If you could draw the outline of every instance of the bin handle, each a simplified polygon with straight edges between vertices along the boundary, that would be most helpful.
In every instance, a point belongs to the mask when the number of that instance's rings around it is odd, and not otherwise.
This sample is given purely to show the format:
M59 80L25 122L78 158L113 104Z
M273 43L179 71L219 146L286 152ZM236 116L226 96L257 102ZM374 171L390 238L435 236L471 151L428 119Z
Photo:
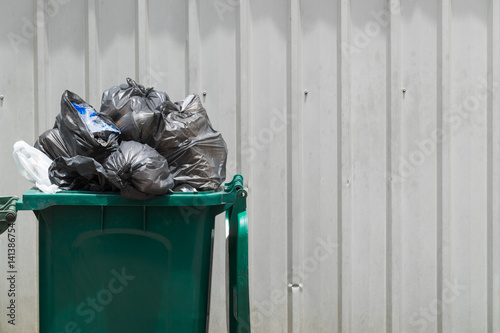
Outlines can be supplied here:
M236 200L234 204L226 213L226 220L228 224L229 232L228 241L229 263L229 288L228 293L229 317L228 324L230 333L250 332L249 280L248 274L249 270L248 265L248 218L246 210L246 201L247 193L244 189L240 188L237 192Z
M0 235L6 231L17 219L17 214L16 203L20 198L13 196L7 197L0 197Z

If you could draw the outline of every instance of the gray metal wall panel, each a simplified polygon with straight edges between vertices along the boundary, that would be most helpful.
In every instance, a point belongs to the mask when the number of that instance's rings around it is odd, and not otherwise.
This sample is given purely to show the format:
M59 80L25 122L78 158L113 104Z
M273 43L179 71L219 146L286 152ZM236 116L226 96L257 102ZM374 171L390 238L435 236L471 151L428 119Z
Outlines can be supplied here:
M11 156L12 143L21 139L33 144L37 135L52 126L64 88L73 90L97 107L103 90L130 77L168 92L173 100L182 99L186 94L207 92L203 99L214 126L223 133L229 146L228 179L235 173L243 172L249 192L251 309L253 332L494 332L500 329L499 201L500 123L500 0L426 0L355 0L317 1L307 0L253 1L248 0L182 1L135 0L119 1L36 0L9 3L1 13L0 94L6 96L0 110L1 194L22 193L29 185L17 175ZM18 326L8 325L3 309L0 313L0 332L32 332L36 325L36 222L27 212L18 219L19 301ZM213 289L212 332L225 331L224 292L219 285ZM223 243L215 247L214 282L225 282ZM0 308L6 309L6 255L0 257ZM225 237L220 219L216 239L220 241ZM0 238L0 253L6 253L7 242L5 237Z
M406 93L397 92L403 96L401 114L401 157L400 164L415 160L419 164L418 168L413 168L403 175L398 169L396 174L402 177L395 179L401 191L401 244L397 250L401 252L400 256L401 292L400 324L403 329L409 332L424 328L426 332L438 332L437 316L430 316L431 320L425 324L420 322L419 309L427 307L437 295L437 255L438 247L436 235L438 218L437 205L438 182L436 144L432 137L436 134L438 105L437 100L437 24L438 4L434 1L426 1L424 8L416 2L407 3L401 17L401 43L402 89L406 89ZM403 286L413 286L408 288Z
M21 177L18 177L12 154L12 147L15 142L22 139L28 142L33 142L36 121L34 97L34 54L33 35L36 31L29 27L24 28L26 33L22 34L26 18L31 18L35 7L34 2L13 2L7 7L2 9L0 28L2 35L0 42L0 66L1 70L0 85L0 95L5 97L0 103L0 123L2 127L0 131L0 156L1 191L2 195L21 193L31 185ZM36 276L36 234L37 230L33 214L23 213L18 218L26 223L16 225L15 230L15 263L10 267L8 256L8 242L6 237L0 238L0 315L0 332L33 332L36 328L38 318L37 313ZM11 312L7 308L10 304L8 294L15 293L17 318L14 327L7 322L11 319L6 315ZM8 278L11 274L6 271L15 271L15 288L11 288Z

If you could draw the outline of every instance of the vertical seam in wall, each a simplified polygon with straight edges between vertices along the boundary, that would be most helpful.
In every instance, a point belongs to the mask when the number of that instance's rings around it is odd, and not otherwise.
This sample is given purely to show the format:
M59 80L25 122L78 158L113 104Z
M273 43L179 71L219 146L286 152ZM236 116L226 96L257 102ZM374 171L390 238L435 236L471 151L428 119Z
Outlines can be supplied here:
M254 178L252 174L253 170L252 163L248 162L244 166L241 151L243 142L246 138L251 137L253 117L251 111L251 52L251 23L250 0L240 0L239 4L238 25L239 30L238 34L239 38L239 43L237 44L239 64L238 73L240 86L239 93L240 107L238 113L239 118L237 126L237 135L239 140L237 148L237 160L238 172L241 172L245 177L245 182L250 194L252 190L250 180ZM252 275L255 261L251 249L254 248L253 229L250 223L249 228L249 287L256 286L262 281L255 283ZM254 210L254 202L251 195L249 196L247 207L250 215ZM250 318L252 318L253 298L250 292Z
M287 193L289 238L288 239L288 264L298 268L302 264L303 247L303 211L302 202L304 177L303 176L303 138L302 105L300 92L302 84L301 53L301 23L300 0L290 0L289 23L288 64L288 94L287 99L289 107L287 109L288 128L287 135L287 177L288 189ZM304 289L293 288L291 294L291 303L289 303L289 321L293 332L301 332L302 308L302 300ZM289 283L296 284L304 284L301 278L293 274Z
M386 318L387 332L400 331L401 292L401 215L401 207L402 183L393 181L392 176L399 166L399 156L401 156L402 120L401 114L402 106L401 65L401 20L402 10L400 0L387 0L386 6L390 9L388 35L386 41L387 62L386 67L386 156L386 261Z
M386 291L386 333L392 333L392 190L391 181L387 179L392 173L392 132L392 98L392 43L393 31L392 31L394 23L392 15L389 14L389 29L387 30L386 47L386 133L386 217L386 269L385 273L386 277L386 281L385 285ZM387 0L387 4L390 8L391 4L391 0Z
M140 44L140 32L141 34L140 27L140 15L141 17L140 8L140 4L141 0L136 0L135 3L135 36L135 79L136 81L140 81L139 77L140 59L140 52L139 50L141 45Z
M86 13L86 27L87 31L86 50L86 72L85 82L86 86L86 99L91 103L98 103L100 100L100 66L99 29L99 25L98 21L99 13L99 9L98 0L87 0L86 3L87 8Z
M91 15L90 2L91 0L86 0L85 3L85 9L86 7L85 16L86 42L85 45L85 100L90 101L90 56L91 58L90 51L91 48L90 43L90 19ZM92 102L88 103L92 104Z
M33 17L33 22L36 22L36 33L33 40L34 44L34 88L35 106L34 119L35 123L34 130L34 137L36 138L48 127L46 123L48 118L47 112L50 110L49 87L49 75L48 71L49 65L49 59L47 37L47 17L44 10L39 10L39 8L44 8L45 0L34 0ZM37 258L39 254L39 241L38 237L39 231L38 224L36 224L36 243L35 250ZM35 315L35 327L39 331L40 323L39 306ZM36 277L36 302L39 303L39 281ZM39 264L37 260L35 270L36 276L39 277ZM42 18L43 24L39 24L39 13Z
M337 130L337 211L337 241L338 245L337 252L337 292L338 296L337 303L337 313L338 321L337 332L342 333L342 248L342 195L342 159L342 108L342 63L342 25L342 0L337 0L337 38L336 42L337 46Z
M437 214L436 237L437 250L436 257L436 265L437 269L436 274L436 289L437 299L442 299L443 253L442 251L443 241L443 145L441 140L438 140L436 152L437 156ZM437 17L438 21L437 28L437 79L437 112L436 116L437 120L437 129L443 133L443 59L443 12L442 8L444 0L440 0L437 5L438 7L438 13ZM441 312L439 311L437 315L437 332L443 332L443 317Z
M438 169L438 186L438 209L437 232L437 277L436 281L437 295L437 299L442 300L444 283L450 279L451 269L451 249L452 245L450 236L452 231L452 226L450 222L452 197L451 184L452 171L451 160L451 149L453 139L450 124L446 122L444 117L447 112L451 111L451 74L450 70L452 61L451 46L451 5L450 0L440 0L438 6L438 67L438 76L437 80L438 86L437 94L439 115L438 120L441 127L442 138L448 140L438 140L438 163L440 166ZM438 332L451 332L453 328L453 322L451 321L453 304L448 304L446 312L438 312L437 320Z
M200 46L199 23L199 4L197 0L187 0L188 10L187 49L187 83L186 81L187 88L186 95L193 93L195 94L199 94L201 80L200 79Z
M36 23L36 32L34 40L35 51L34 61L35 83L35 117L36 121L35 128L35 139L46 129L50 127L48 124L49 115L47 115L50 109L50 101L49 70L49 59L47 37L47 16L44 10L40 10L45 7L45 0L34 0L34 8L33 19ZM40 24L40 18L42 18L43 24Z
M33 46L34 54L33 59L34 73L33 71L34 77L34 102L35 100L34 107L34 138L38 138L40 134L40 104L39 99L40 95L39 91L40 87L39 79L40 77L39 72L38 55L39 51L38 42L38 35L33 40ZM37 6L38 0L33 0L33 18L36 18Z
M287 227L287 285L294 284L293 277L294 249L293 238L294 234L293 227L293 210L292 206L293 202L293 191L294 187L292 181L293 164L291 160L291 150L292 126L289 116L286 129L286 154L287 158L286 169L286 176L287 190L286 201L287 211L286 213ZM287 106L286 110L287 116L292 112L292 78L293 80L292 71L292 27L293 21L292 14L294 1L287 1L288 5L287 12L287 50L286 54L287 68L286 99ZM287 311L287 332L294 333L294 293L293 288L288 288Z
M249 61L250 44L249 37L250 32L249 27L249 0L240 0L240 3L237 18L237 41L236 45L237 67L236 73L237 77L237 107L236 120L237 138L236 149L237 159L236 157L237 166L236 171L241 174L245 174L245 181L247 184L249 175L248 172L249 165L243 165L242 154L241 152L244 139L248 137L250 124L250 84Z
M490 19L488 45L489 49L488 70L488 110L489 114L488 125L491 136L489 139L491 147L488 152L489 161L489 165L491 172L488 184L491 188L489 194L488 203L491 207L488 229L488 254L489 258L488 263L488 302L489 307L488 310L488 332L498 332L500 328L500 263L498 259L498 253L500 253L499 236L500 238L498 223L493 223L499 220L499 199L498 195L500 186L499 179L500 134L498 133L500 116L499 98L500 70L500 0L491 0L489 9Z
M136 13L135 42L136 46L135 59L135 66L136 64L135 73L136 81L146 86L150 86L151 84L150 80L151 76L146 74L150 71L149 46L149 0L136 0Z
M150 41L149 18L149 0L144 0L144 10L143 17L144 23L143 21L144 34L143 38L144 38L143 44L144 48L144 56L143 63L144 67L142 76L146 78L150 81L144 83L151 86L151 75L146 75L151 71L150 50Z
M241 132L242 127L241 120L242 122L243 93L242 88L243 90L242 73L244 69L242 56L243 50L243 42L242 29L243 20L242 5L240 1L240 7L237 11L236 18L236 44L235 42L236 48L235 53L236 59L236 125L236 173L241 174L242 172L241 166L242 161L241 156L242 141Z
M487 98L487 185L487 332L493 333L493 294L494 290L493 285L493 204L493 121L493 74L489 74L487 80L488 91ZM489 9L488 13L487 62L487 73L494 73L493 61L494 53L493 37L494 31L493 18L494 0L488 0Z
M249 105L250 101L249 54L250 47L249 34L249 0L240 0L236 18L236 50L235 54L236 58L236 149L236 172L245 176L244 183L248 187L249 178L251 179L250 172L250 163L243 165L241 152L243 139L247 137L251 126L250 121ZM250 290L252 290L253 282L252 271L253 273L254 261L251 252L254 243L252 233L253 229L250 223L249 228L249 255L248 259L249 269L249 282ZM252 292L249 296L250 310L250 320L252 317ZM251 206L253 202L250 195L248 203L248 212L252 211ZM230 321L229 314L226 312L228 328ZM227 302L227 307L229 307L229 302ZM251 195L250 189L247 189Z
M186 16L185 25L186 30L185 41L185 53L184 51L185 59L185 75L184 73L185 81L185 90L184 95L186 96L189 94L190 90L190 79L189 72L190 74L189 68L190 64L189 57L190 51L189 47L190 47L189 41L190 37L190 2L191 1L188 0L184 1L185 5L185 18Z
M490 263L491 261L490 273L491 283L489 293L491 298L490 327L490 332L498 332L500 328L500 263L499 259L500 247L499 243L500 237L498 223L500 211L499 198L500 187L499 178L500 134L499 135L500 106L498 85L500 81L499 68L500 70L500 0L492 0L490 11L491 21L490 33L491 37L489 44L492 47L490 55L491 62L488 71L489 75L488 80L488 85L489 107L491 114L491 162L490 166L492 171L491 180L491 227L490 231L491 235L491 252Z
M337 146L338 171L337 175L338 185L337 191L338 199L337 233L338 237L338 332L351 331L351 281L350 260L343 259L349 256L351 243L350 236L352 205L350 192L353 188L347 185L347 181L354 183L352 172L352 165L351 154L352 148L350 94L351 82L350 61L351 54L341 52L344 45L351 46L350 0L338 0L338 27L337 50L337 93L338 97L337 106Z

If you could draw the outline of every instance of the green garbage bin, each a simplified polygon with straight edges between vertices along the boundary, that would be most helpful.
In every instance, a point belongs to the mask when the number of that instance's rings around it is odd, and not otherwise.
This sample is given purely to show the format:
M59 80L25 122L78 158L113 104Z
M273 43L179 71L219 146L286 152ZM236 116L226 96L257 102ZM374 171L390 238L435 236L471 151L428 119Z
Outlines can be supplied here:
M127 200L115 194L80 192L62 192L55 194L47 194L31 189L17 203L15 198L0 198L0 232L15 220L16 210L33 210L39 222L39 287L40 333L106 333L207 332L210 284L211 252L215 217L225 211L229 232L228 241L229 263L229 319L230 332L250 332L248 285L248 241L246 203L247 192L243 188L243 178L237 174L231 183L224 184L224 191L207 193L179 193L158 197L145 201Z

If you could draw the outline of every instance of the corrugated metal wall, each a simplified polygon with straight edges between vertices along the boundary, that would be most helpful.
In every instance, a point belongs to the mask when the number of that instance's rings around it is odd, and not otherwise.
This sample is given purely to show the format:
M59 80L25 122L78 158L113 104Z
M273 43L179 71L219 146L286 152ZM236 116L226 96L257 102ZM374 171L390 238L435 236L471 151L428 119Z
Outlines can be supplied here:
M222 132L230 148L228 174L243 173L249 192L252 332L500 332L500 0L187 0L44 0L24 1L2 0L0 15L0 95L6 96L0 104L0 181L2 194L22 193L30 185L18 176L10 156L13 143L21 138L32 144L38 134L52 126L63 90L70 89L99 106L101 91L130 77L168 92L173 99L182 99L186 94L207 92L203 100L215 127ZM0 238L0 332L34 332L36 307L35 219L23 212L17 224L18 312L16 328L6 323L7 238ZM222 332L225 324L223 287L215 287L211 332ZM215 281L223 281L222 242L218 243ZM223 239L222 223L218 223L219 240Z

